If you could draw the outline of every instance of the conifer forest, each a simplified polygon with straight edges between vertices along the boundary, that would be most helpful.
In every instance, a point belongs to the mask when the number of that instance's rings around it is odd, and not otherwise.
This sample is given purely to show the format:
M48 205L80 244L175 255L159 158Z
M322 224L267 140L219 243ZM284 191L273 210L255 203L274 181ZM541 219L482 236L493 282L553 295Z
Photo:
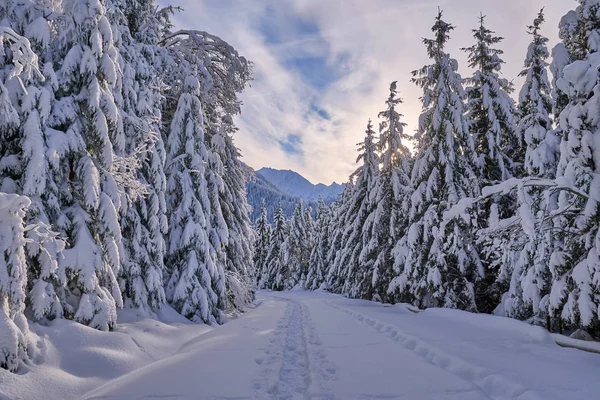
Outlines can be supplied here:
M253 64L224 39L203 30L178 29L173 21L182 10L150 0L1 0L0 5L0 349L0 367L14 373L37 361L39 329L63 321L118 335L123 310L138 310L156 321L167 306L185 321L219 327L261 303L255 298L295 291L325 292L420 312L436 307L516 319L566 336L580 329L596 340L600 339L600 0L578 0L561 20L547 20L544 9L531 16L519 77L504 75L502 26L490 26L484 14L474 13L471 42L459 43L469 65L461 65L448 49L455 27L442 10L418 34L427 63L404 72L421 93L420 98L404 98L396 81L391 82L376 114L355 129L365 137L356 147L356 167L337 200L298 201L290 218L282 203L251 209L246 186L252 173L236 144L237 119L244 109L240 96L253 80ZM420 103L421 112L413 132L404 121L404 102ZM308 316L308 307L289 303L289 326ZM559 24L560 42L551 48L543 28ZM310 346L312 330L294 324ZM291 330L285 343L302 343Z

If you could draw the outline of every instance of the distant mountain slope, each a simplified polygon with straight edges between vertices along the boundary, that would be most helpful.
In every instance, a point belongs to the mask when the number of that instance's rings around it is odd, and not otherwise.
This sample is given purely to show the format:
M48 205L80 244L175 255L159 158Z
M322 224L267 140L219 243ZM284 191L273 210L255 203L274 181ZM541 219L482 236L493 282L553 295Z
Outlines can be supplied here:
M246 165L247 183L247 196L248 202L251 207L250 218L253 224L260 216L261 202L264 198L269 222L273 222L273 216L277 205L281 202L284 213L288 219L291 217L298 201L302 199L305 205L312 208L315 217L318 206L317 202L320 196L327 202L332 202L338 199L345 186L334 183L329 186L322 184L314 185L297 173L292 171L282 171L269 168L263 168L256 172L250 167Z
M299 174L290 170L280 170L269 168L263 168L256 171L256 175L262 176L265 180L269 182L283 193L303 199L307 201L316 202L321 197L327 202L331 202L337 200L343 191L346 185L334 183L328 186L320 183L315 185Z
M273 222L273 216L278 204L281 202L284 213L287 218L291 218L295 207L300 198L293 196L284 193L260 175L252 172L248 175L247 190L247 196L248 202L252 208L250 218L253 223L260 217L261 200L264 198L269 222ZM315 210L316 205L310 204Z

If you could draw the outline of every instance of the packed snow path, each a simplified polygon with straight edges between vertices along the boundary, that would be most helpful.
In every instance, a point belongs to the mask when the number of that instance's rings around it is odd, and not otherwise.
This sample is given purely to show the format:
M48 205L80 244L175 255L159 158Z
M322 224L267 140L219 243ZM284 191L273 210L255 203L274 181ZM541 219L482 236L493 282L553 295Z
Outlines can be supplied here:
M108 383L83 397L89 399L199 399L214 400L237 399L315 400L438 399L473 400L478 399L569 400L598 398L600 391L600 355L558 347L545 330L508 319L449 310L433 309L418 313L404 305L388 306L316 292L293 292L281 293L261 292L258 297L259 306L242 317L184 344L175 356L160 361Z

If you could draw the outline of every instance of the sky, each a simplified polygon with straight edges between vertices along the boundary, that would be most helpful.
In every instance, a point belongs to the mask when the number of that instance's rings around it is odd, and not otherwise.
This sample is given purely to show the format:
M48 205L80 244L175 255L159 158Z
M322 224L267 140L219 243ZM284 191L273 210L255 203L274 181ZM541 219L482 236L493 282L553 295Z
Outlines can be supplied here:
M485 14L487 27L506 39L498 46L505 51L502 76L515 82L517 93L523 81L518 78L530 39L525 30L543 6L547 19L542 31L550 40L550 48L558 42L558 22L565 13L576 6L575 1L566 0L218 0L178 0L169 3L184 8L173 20L177 28L204 30L220 37L235 47L241 55L253 62L254 79L251 85L239 98L243 101L242 114L235 119L239 129L234 141L241 150L242 160L255 169L266 167L294 170L314 183L345 182L356 167L356 144L363 140L367 120L372 119L377 128L377 114L384 109L391 81L398 81L398 88L404 101L399 110L403 115L407 133L414 134L421 109L421 90L410 81L412 71L429 63L421 38L431 36L431 28L439 7L443 10L445 21L455 25L447 50L457 60L462 77L470 76L465 53L459 49L474 44L471 30L477 27L480 13Z

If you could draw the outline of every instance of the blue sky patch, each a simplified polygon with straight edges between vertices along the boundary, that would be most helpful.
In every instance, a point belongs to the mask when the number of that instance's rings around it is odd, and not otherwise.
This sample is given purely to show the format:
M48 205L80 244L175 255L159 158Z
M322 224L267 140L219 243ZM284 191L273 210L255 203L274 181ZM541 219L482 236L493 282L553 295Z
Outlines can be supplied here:
M274 6L266 6L263 14L258 22L258 30L262 35L267 46L273 49L273 53L286 68L299 74L304 82L319 90L324 89L339 77L339 62L331 66L326 57L329 52L327 41L323 38L320 30L315 22L304 18L300 18L288 4L282 2Z
M295 154L299 155L304 153L301 147L302 141L299 135L293 134L289 134L285 140L278 140L279 143L282 150L289 154Z

